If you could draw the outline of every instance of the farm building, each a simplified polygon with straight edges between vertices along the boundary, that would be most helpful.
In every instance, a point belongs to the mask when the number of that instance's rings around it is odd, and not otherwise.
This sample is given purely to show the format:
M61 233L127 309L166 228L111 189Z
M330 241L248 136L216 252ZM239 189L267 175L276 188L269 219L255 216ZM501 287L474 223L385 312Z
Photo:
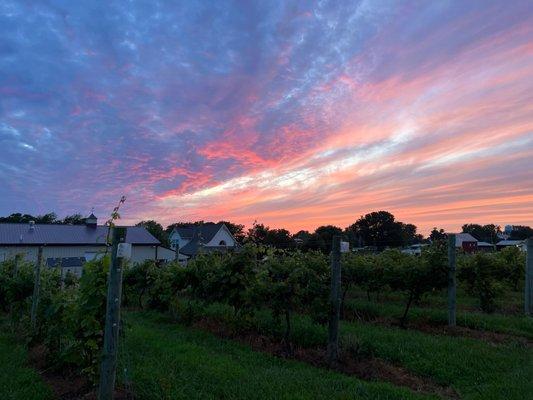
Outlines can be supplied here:
M462 232L463 233L460 233L456 234L455 238L456 242L455 244L456 248L461 249L466 252L468 253L477 251L478 247L478 240L474 237L471 234Z
M21 254L25 260L32 262L37 261L39 247L43 249L43 262L50 267L61 265L62 269L81 275L82 264L102 255L106 249L107 226L97 225L97 219L92 213L83 225L45 224L36 224L32 222L28 224L12 223L0 223L0 261L15 257L17 254ZM162 247L160 242L143 227L127 227L126 242L132 244L132 262L140 262L150 259L164 261L174 260L175 253L170 249Z
M180 255L186 256L188 260L201 252L208 252L233 250L240 246L224 223L207 223L197 225L193 224L189 224L174 228L170 235L171 248L175 250L177 245Z
M525 240L503 240L496 243L496 246L497 250L500 250L507 247L516 247L520 249L522 251L526 251L526 249Z

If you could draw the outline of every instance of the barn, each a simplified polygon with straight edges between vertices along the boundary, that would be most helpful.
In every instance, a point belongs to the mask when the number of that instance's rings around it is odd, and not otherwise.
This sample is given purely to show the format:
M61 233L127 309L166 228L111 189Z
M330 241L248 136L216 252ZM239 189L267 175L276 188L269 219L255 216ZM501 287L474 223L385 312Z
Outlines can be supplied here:
M108 227L104 225L98 225L96 216L91 214L83 225L51 224L36 224L31 221L27 224L17 223L0 223L0 262L12 258L20 254L26 261L37 262L39 249L42 249L42 258L44 263L52 268L60 266L67 271L80 275L83 263L101 256L105 253ZM170 261L174 259L174 251L161 246L160 242L143 227L127 227L126 243L132 244L132 254L131 261L135 263L147 260Z

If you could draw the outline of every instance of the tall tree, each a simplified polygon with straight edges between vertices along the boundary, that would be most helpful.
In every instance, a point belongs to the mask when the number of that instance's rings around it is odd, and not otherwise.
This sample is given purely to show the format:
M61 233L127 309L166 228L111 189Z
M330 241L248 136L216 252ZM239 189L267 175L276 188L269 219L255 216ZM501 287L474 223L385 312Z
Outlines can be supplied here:
M439 229L435 227L434 226L430 234L429 239L433 242L441 241L446 240L447 236L443 228Z
M411 234L413 227L416 234L416 227L410 224L408 225L398 222L392 214L386 211L377 211L365 215L360 218L346 230L352 231L354 235L361 237L364 245L370 245L382 248L389 246L400 246L405 244L404 237Z
M141 226L148 230L153 236L161 242L163 246L169 247L169 240L168 235L163 228L163 226L154 220L148 220L144 221L141 221L134 226Z
M343 233L342 229L336 226L330 225L321 226L316 229L311 239L310 240L311 248L315 248L321 250L323 253L328 254L331 252L332 246L332 242L333 236L338 235L342 235Z
M508 239L515 240L523 240L528 238L533 237L533 228L529 227L530 226L515 225L512 230L510 234L510 238Z
M83 225L85 222L85 218L80 214L75 214L71 215L68 215L60 222L64 224L77 225Z
M501 233L501 227L494 224L481 225L479 224L464 224L462 227L462 231L470 234L480 241L484 241L490 243L496 243L498 240L498 234Z

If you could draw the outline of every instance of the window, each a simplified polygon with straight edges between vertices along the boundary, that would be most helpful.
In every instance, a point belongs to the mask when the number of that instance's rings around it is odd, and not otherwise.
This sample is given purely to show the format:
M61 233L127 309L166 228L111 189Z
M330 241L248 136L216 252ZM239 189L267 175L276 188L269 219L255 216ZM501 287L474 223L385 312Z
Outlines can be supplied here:
M219 246L226 246L227 245L225 241L223 240L222 239L219 243Z

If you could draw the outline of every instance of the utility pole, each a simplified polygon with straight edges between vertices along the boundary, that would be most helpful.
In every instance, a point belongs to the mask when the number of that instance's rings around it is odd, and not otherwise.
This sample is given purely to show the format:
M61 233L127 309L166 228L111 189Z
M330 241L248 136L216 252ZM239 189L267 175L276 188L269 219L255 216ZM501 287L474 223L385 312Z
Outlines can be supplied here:
M448 237L448 326L452 327L456 326L456 234L449 234Z
M341 236L335 235L332 240L331 265L331 281L330 304L327 353L329 365L333 366L337 363L339 354L339 328L340 310L341 278Z
M526 240L526 265L525 288L525 314L529 316L533 316L533 237Z
M37 313L40 291L40 278L41 268L43 253L43 246L39 246L38 250L37 261L34 265L34 286L32 299L31 314L30 319L31 329L32 333L35 333L36 324L37 320Z
M118 251L119 243L124 242L126 235L126 228L120 227L112 227L112 246L111 263L109 272L107 298L103 354L100 373L99 392L98 400L112 400L113 396L116 376L117 356L120 322L121 293L122 289L122 258L117 255Z

